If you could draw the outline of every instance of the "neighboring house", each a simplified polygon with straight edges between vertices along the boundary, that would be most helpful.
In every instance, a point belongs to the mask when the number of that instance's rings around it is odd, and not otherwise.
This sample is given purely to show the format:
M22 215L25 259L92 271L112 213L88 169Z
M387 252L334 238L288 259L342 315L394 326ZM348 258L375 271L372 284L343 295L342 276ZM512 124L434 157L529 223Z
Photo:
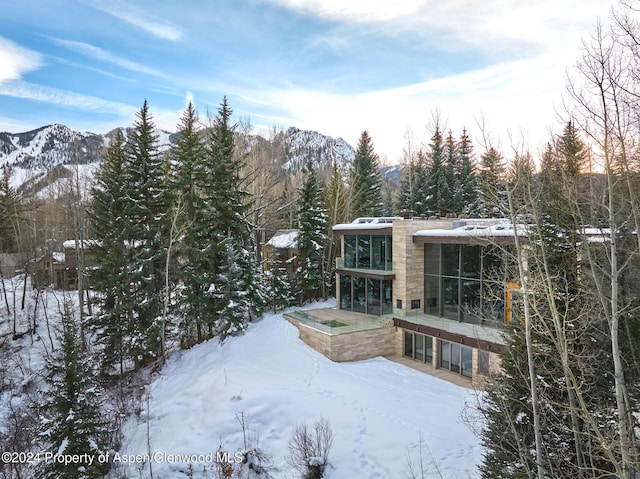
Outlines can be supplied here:
M280 261L281 265L285 266L289 277L293 277L295 270L295 257L298 255L297 242L299 231L295 229L282 229L276 231L269 241L266 242L263 248L264 266L264 271L269 271L271 267L277 259Z
M96 263L92 248L95 243L93 240L86 240L82 243L77 245L75 240L68 240L63 243L63 252L49 252L32 262L29 268L31 274L32 284L34 288L43 288L51 286L55 289L74 290L78 288L78 269L77 246L82 248L83 262L85 270L95 267Z
M499 364L498 352L504 347L500 325L511 319L511 300L519 289L514 279L506 276L504 247L508 248L513 244L514 232L513 227L498 219L443 219L359 218L352 223L336 225L333 230L341 246L342 257L336 259L336 309L291 313L286 316L299 327L301 339L335 361L359 360L382 355L414 364L429 372L448 372L447 376L481 385L489 371Z

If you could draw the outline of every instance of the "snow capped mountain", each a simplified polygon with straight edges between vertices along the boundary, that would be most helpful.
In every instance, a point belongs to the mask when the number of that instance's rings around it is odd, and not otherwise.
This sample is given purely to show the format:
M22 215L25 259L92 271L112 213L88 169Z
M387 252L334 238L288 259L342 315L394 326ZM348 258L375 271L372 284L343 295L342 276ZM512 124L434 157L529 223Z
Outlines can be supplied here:
M346 175L355 158L355 149L341 138L336 139L326 136L314 131L302 130L292 127L285 132L286 160L283 165L283 170L290 172L302 170L309 159L313 161L315 168L322 172L330 171L336 161L341 172Z
M115 135L116 130L103 134L75 131L63 125L55 124L42 127L28 132L18 133L0 132L0 167L10 166L14 174L12 185L17 188L23 185L28 178L32 188L34 183L49 184L57 178L73 176L68 165L91 165L95 166L99 162L103 152ZM314 131L301 130L292 127L270 140L256 135L244 142L245 148L250 149L264 142L280 142L282 154L280 161L283 174L294 174L301 171L310 159L323 177L331 172L334 161L338 164L340 171L346 176L354 160L356 150L341 138L336 139ZM158 131L160 148L166 151L177 134L164 131ZM124 129L125 135L132 129L128 128ZM51 175L56 178L48 179Z
M13 134L4 132L0 133L0 165L9 165L20 168L31 169L50 168L54 166L71 162L83 164L98 161L104 142L104 136L88 133L83 133L72 130L64 125L55 124L36 129L28 132Z

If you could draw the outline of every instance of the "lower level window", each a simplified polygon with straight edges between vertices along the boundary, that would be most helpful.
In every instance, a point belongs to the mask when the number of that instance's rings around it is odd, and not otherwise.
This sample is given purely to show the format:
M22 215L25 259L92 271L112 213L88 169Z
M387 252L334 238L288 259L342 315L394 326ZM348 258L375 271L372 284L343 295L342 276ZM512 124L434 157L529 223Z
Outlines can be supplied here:
M422 334L405 331L404 334L404 354L405 356L421 362L425 362L431 364L433 359L433 338Z
M442 369L446 369L463 376L472 378L473 352L471 348L463 346L459 344L446 341L440 341L439 367Z

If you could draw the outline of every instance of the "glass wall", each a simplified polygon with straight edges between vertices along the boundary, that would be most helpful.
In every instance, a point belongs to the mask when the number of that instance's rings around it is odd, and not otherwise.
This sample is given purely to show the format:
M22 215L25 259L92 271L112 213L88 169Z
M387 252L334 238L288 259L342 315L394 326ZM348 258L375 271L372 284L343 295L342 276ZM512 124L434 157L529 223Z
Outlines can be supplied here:
M505 279L504 264L500 250L494 247L482 247L478 245L448 244L425 244L425 313L465 322L477 323L483 320L491 320L504 321Z
M392 235L344 235L344 251L343 256L345 268L352 268L388 271L392 270Z
M433 360L433 338L425 335L408 331L404 331L404 356L423 362L431 364Z
M472 376L472 371L473 353L472 348L466 347L459 344L442 340L440 343L439 367L463 376L471 378Z
M382 280L341 274L340 277L340 309L375 315L392 314L392 280Z

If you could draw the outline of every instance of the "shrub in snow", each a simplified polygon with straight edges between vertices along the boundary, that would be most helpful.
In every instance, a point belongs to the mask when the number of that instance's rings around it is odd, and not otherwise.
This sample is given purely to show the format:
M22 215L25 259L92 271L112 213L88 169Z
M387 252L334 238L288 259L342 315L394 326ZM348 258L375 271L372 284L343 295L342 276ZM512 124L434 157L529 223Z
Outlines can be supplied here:
M329 465L328 456L333 443L333 434L332 429L328 420L321 418L310 428L305 422L295 427L291 438L289 442L289 450L290 454L287 460L290 466L299 472L303 479L320 479L324 477L327 466Z

